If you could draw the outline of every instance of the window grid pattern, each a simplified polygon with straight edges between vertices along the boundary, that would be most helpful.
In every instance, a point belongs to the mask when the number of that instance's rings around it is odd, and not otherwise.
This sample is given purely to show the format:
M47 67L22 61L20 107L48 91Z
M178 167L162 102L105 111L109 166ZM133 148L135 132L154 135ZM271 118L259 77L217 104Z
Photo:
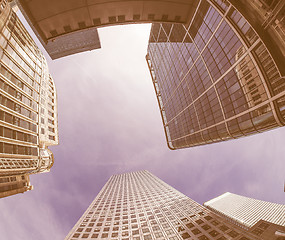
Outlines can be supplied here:
M227 1L210 1L202 0L191 25L187 27L177 24L154 24L151 31L147 57L148 65L151 71L153 81L162 106L163 119L169 147L174 149L222 141L263 131L279 126L280 122L284 122L284 113L282 116L283 101L276 101L276 95L281 97L285 95L285 82L277 68L268 50L245 18ZM173 34L179 34L176 39ZM164 35L160 39L160 34Z
M252 227L261 220L267 221L285 227L285 220L284 215L285 209L285 205L263 201L251 198L246 197L231 193L228 192L203 204L205 206L214 211L224 215L229 218L235 221L243 224L248 229Z
M5 157L0 160L0 167L2 174L9 174L9 170L15 170L19 172L23 172L35 170L38 164L38 139L37 132L38 110L39 93L40 85L39 85L41 70L41 65L39 66L41 56L30 49L36 47L26 31L22 26L16 15L7 5L5 10L0 17L4 20L6 12L7 18L0 35L0 90L1 109L0 112L0 152Z
M240 240L248 234L242 229L233 225L206 208L197 203L168 185L147 171L136 172L117 175L112 176L86 211L73 228L65 239L71 240L80 239L98 239L125 240L134 239L138 240L151 239L174 239L178 240L183 239L212 239L217 236L222 238L235 234ZM219 228L223 227L227 229L223 231ZM254 237L248 239L255 239Z
M45 146L56 145L58 140L57 134L57 125L56 92L53 80L49 74L46 60L18 18L16 14L11 8L7 1L0 1L1 6L0 19L2 23L0 31L0 156L0 175L11 175L11 169L13 174L42 172L48 170L53 160L52 154L46 148ZM41 125L47 128L46 134L48 139L43 139L43 135L40 131ZM51 115L42 121L41 114L43 111ZM42 152L42 148L46 150Z
M0 161L0 168L3 169L7 170L20 169L34 169L37 167L38 161L37 159L15 159L1 158Z
M15 175L17 176L5 177L7 176L3 177L0 176L0 198L8 196L19 193L22 193L26 191L31 190L32 186L30 184L29 176L27 175Z

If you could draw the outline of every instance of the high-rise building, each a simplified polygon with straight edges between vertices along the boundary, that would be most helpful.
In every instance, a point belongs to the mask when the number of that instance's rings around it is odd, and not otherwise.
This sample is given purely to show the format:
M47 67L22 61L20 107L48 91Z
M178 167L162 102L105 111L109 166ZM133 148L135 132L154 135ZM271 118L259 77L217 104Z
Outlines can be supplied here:
M185 25L180 24L156 23L152 25L148 49L147 60L153 81L162 117L168 145L172 149L188 147L233 139L285 125L285 16L285 1L253 1L201 0L190 23Z
M29 178L30 174L49 171L54 161L53 155L47 146L58 145L57 114L57 106L56 91L53 79L49 74L46 60L6 0L0 2L0 111L0 197L3 197L26 191L31 189Z
M114 175L110 178L94 200L66 237L65 240L89 239L130 240L142 240L157 239L161 240L165 239L169 240L190 239L206 240L213 239L221 240L232 239L242 240L259 239L277 240L284 233L285 227L266 222L267 221L260 221L251 228L247 230L232 223L225 218L202 206L176 190L146 170L129 173Z
M109 26L119 24L137 23L154 22L158 21L169 22L185 23L190 22L199 0L181 0L177 1L157 0L150 1L142 0L125 1L119 0L112 1L100 0L77 1L63 0L59 1L55 0L28 0L17 0L19 7L36 34L51 57L56 58L69 55L75 53L93 49L100 48L100 43L96 27Z
M16 0L19 7L35 32L51 56L55 58L86 50L81 44L90 43L96 39L88 36L88 32L95 31L98 27L129 23L154 22L150 36L147 60L153 80L161 112L168 145L172 149L181 148L228 140L274 128L285 124L285 77L285 20L284 16L285 4L284 0L256 0L252 1L242 0L224 0L136 1L126 2L119 0L110 2L103 0L74 1ZM65 39L69 39L70 44L64 45Z
M250 228L256 224L260 220L264 220L275 224L280 225L285 227L285 205L278 204L259 200L238 195L227 192L215 198L204 203L204 205L211 210L228 218L237 224L246 228Z

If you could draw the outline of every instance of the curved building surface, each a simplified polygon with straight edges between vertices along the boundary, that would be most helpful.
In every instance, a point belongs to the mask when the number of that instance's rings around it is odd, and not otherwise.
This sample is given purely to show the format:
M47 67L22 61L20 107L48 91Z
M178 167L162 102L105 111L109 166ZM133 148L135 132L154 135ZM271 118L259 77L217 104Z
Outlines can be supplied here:
M171 149L188 147L223 141L260 132L280 126L285 125L285 59L282 50L285 45L285 38L282 34L284 30L284 15L282 21L281 28L276 31L265 29L262 25L252 21L252 16L243 15L236 6L227 1L212 0L212 1L201 0L192 20L188 25L159 23L153 24L149 41L147 60L158 100L168 144ZM285 1L280 1L275 7L285 10ZM275 22L279 15L277 10ZM249 4L248 8L254 10Z
M1 8L0 17L0 197L4 197L32 189L29 180L29 175L33 173L46 172L50 169L54 162L53 153L46 147L58 144L57 113L56 90L52 79L49 73L46 60L20 21L15 13L10 7L6 0L0 1Z
M117 0L113 1L103 0L48 0L18 0L17 2L21 10L48 52L53 59L75 53L93 49L100 48L100 43L96 28L98 27L130 23L165 22L188 23L191 19L198 3L198 0L178 0L174 1L162 0L135 0L127 1ZM69 41L69 46L66 46L66 41Z

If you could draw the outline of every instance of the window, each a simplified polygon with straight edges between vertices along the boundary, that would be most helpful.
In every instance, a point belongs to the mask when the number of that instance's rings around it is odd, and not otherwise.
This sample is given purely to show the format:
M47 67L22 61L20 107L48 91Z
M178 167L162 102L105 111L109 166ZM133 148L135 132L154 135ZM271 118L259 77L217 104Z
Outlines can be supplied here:
M108 233L102 233L101 237L104 238L108 238Z
M95 18L97 19L93 19L93 23L96 27L97 26L101 24L101 22L100 18Z
M140 20L140 15L138 14L134 14L133 16L133 20Z
M157 226L154 226L152 227L153 231L157 231L161 229Z
M202 232L198 229L196 228L190 231L194 232L192 233L196 235Z
M116 22L116 16L110 16L109 18L109 22L112 23Z
M138 235L139 234L139 230L135 230L133 231L132 232L133 235Z
M58 35L57 31L55 30L51 30L50 33L52 37L54 37Z
M78 22L79 29L80 28L83 29L81 28L86 28L86 24L83 20L82 22Z
M239 234L233 230L232 231L228 233L228 235L234 238L238 236Z
M165 231L168 235L170 235L174 233L173 230L170 229Z
M204 223L201 219L197 219L199 220L196 220L196 223L200 224Z
M144 240L152 240L152 239L151 235L144 235Z
M154 233L156 238L163 237L163 234L160 232L156 232Z
M230 228L224 225L223 225L218 228L224 232L228 230Z
M163 21L167 21L168 19L168 15L164 14L163 16L162 14L162 19Z
M205 216L205 219L209 221L209 220L214 219L210 216Z
M207 230L211 228L208 224L207 224L206 224L201 227L205 230Z
M125 21L125 15L119 15L118 17L118 21L123 22L121 21Z
M185 233L181 234L181 236L183 239L187 239L191 237L190 236L188 233Z
M266 230L269 226L270 225L263 222L259 225L259 228L261 228L265 230L265 228Z
M215 226L219 225L219 222L216 220L212 221L211 223Z
M149 229L147 228L145 228L143 229L142 230L143 233L148 233L149 231Z
M257 228L255 229L251 232L258 236L260 236L264 231L264 230ZM230 233L229 235L231 236Z
M63 27L65 32L70 32L71 30L71 29L70 25L67 25Z
M185 225L189 228L195 227L194 226L194 224L192 223L188 223Z
M142 224L141 222L141 227L144 227L148 225L146 224L148 223L144 222Z
M138 228L138 224L134 224L130 227L133 228Z
M49 139L51 140L55 140L55 136L53 136L49 135Z
M213 237L215 237L220 234L216 231L214 230L213 230L210 232L208 233Z
M81 235L79 233L75 233L73 236L75 238L77 238Z

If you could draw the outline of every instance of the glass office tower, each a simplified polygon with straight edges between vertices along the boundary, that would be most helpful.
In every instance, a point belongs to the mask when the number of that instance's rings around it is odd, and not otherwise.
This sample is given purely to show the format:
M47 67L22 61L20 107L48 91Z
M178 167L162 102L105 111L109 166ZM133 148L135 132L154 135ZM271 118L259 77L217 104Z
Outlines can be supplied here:
M146 59L150 70L162 117L168 145L172 149L182 148L223 141L256 133L284 125L285 121L285 57L284 19L285 1L275 1L275 5L260 8L265 4L255 2L247 4L243 1L200 0L192 21L188 24L155 23L152 26Z
M254 227L246 230L232 223L225 218L202 206L176 190L146 170L123 174L113 175L108 181L64 240L93 239L124 240L146 240L153 239L166 240L193 239L204 240L215 239L219 240L234 239L240 240L259 239L277 240L276 232L285 231L284 227L261 221L254 225ZM260 232L260 228L266 223L267 229Z
M49 171L54 162L54 158L52 153L47 146L58 145L57 110L56 89L53 80L48 71L46 60L6 0L0 2L0 197L4 197L18 193L27 191L32 189L29 179L30 174Z

